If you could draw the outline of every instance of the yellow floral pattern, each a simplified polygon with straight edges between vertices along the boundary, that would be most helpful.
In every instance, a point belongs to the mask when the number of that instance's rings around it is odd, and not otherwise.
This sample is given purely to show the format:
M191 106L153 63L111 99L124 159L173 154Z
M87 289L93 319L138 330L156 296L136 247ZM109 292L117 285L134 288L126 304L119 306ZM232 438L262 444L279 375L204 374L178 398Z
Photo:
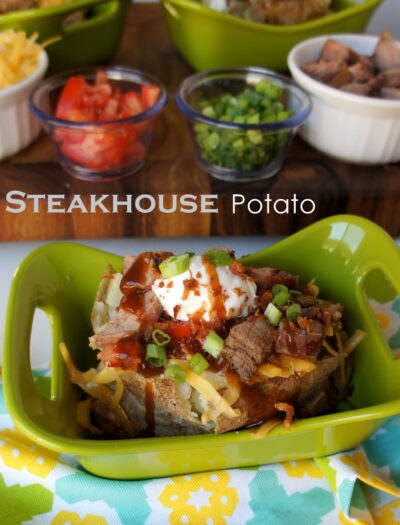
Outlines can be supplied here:
M205 525L211 523L214 525L225 525L226 521L225 516L232 516L239 501L239 496L237 490L233 487L229 487L228 484L231 478L227 471L214 472L181 477L172 479L172 483L167 484L159 497L160 502L164 507L173 509L168 519L172 525L188 524Z
M374 520L376 525L400 525L400 519L396 519L395 513L397 510L397 517L400 518L400 499L398 499L385 506L374 512L373 513Z
M52 525L108 525L108 521L104 517L97 515L92 514L88 514L83 518L80 517L78 513L64 510L60 510L50 523Z
M311 460L300 460L296 461L290 461L283 463L283 466L290 477L299 478L306 476L317 478L323 478L323 475L319 467Z
M393 485L385 482L373 474L369 470L368 463L364 453L362 452L355 452L352 454L347 454L343 455L340 459L343 463L349 466L354 469L357 473L360 480L376 488L393 495L400 497L400 490L396 490Z
M26 468L28 472L42 478L46 478L56 465L56 458L58 454L43 448L35 444L17 430L6 429L0 433L0 441L6 442L0 446L0 455L5 465L17 470L21 470Z
M364 520L356 519L358 520L349 520L346 516L341 510L338 517L340 525L370 525L370 522L368 522Z

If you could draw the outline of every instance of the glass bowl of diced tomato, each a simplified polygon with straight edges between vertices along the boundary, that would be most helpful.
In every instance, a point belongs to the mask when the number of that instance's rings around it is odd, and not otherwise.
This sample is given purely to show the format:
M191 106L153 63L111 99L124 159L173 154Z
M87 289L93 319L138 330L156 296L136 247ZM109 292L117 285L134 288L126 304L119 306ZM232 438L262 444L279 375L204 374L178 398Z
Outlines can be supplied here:
M54 144L62 167L72 176L81 179L97 181L114 180L128 176L139 170L144 164L153 133L155 120L166 104L167 96L164 86L154 77L146 73L127 67L112 66L100 68L88 68L52 76L41 83L32 94L30 101L31 111L41 122Z

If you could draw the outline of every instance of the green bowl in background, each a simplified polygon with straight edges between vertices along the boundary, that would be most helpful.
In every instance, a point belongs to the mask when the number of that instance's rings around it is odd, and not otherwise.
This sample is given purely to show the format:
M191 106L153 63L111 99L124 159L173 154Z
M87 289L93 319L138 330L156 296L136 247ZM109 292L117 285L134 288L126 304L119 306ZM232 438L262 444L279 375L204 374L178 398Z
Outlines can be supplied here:
M39 32L39 43L55 36L61 36L60 40L48 46L47 50L50 62L48 73L54 73L74 68L100 64L108 61L116 51L122 38L124 24L130 0L72 0L60 5L12 12L0 16L0 30L11 28L17 30L23 30L29 35L35 32ZM76 12L83 19L70 25L68 23Z
M394 289L390 294L400 296L400 253L392 239L374 223L360 217L344 215L324 219L266 249L242 259L243 264L279 267L300 274L303 283L315 277L322 296L344 304L346 329L351 332L360 327L367 335L356 350L351 403L333 413L296 421L289 432L282 426L276 427L264 438L256 440L247 429L224 434L111 440L91 439L78 430L75 414L75 402L82 393L70 380L58 349L59 342L64 341L78 367L83 371L96 362L96 353L88 347L91 309L100 278L109 263L120 270L122 257L76 244L58 243L44 245L28 255L15 272L9 298L5 332L3 374L4 391L8 410L18 429L35 442L56 452L73 454L88 471L101 476L122 479L168 476L185 473L253 465L327 455L353 447L368 437L389 417L400 413L400 359L395 357L383 337L369 304L368 297L381 297L385 277ZM49 316L53 340L52 376L49 390L45 394L41 385L35 383L30 366L29 347L33 317L36 307L42 309ZM137 251L132 243L132 254Z
M333 33L352 33L363 32L376 7L380 4L383 0L365 0L361 3L348 0L333 0L334 13L303 24L284 26L257 23L244 20L228 14L217 12L194 0L161 0L168 32L175 46L191 66L197 71L230 67L260 66L280 71L287 71L287 56L291 48L301 41L314 36Z

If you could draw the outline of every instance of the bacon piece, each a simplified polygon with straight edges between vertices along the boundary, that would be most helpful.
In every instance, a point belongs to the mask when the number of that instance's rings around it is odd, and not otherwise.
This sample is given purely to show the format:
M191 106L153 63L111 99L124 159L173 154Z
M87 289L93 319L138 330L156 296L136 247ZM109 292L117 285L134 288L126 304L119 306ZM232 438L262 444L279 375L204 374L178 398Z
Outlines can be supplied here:
M349 47L342 44L332 39L328 39L325 43L322 49L321 54L321 59L327 62L343 62L347 64L353 63L358 60L358 54Z
M328 62L323 60L316 61L306 64L302 67L303 71L315 79L325 83L330 81L334 76L342 70L345 65L343 61Z
M400 48L389 31L386 30L381 33L380 38L374 52L373 59L379 70L382 71L398 66L400 66Z
M285 417L283 423L284 428L288 430L291 430L291 423L293 422L294 414L294 407L288 403L284 403L280 402L279 403L275 403L275 407L278 411L285 412Z
M353 94L363 96L369 96L371 92L371 87L367 84L361 84L354 82L341 86L340 90Z
M384 87L386 88L382 88L381 93L384 99L391 99L400 100L400 88Z

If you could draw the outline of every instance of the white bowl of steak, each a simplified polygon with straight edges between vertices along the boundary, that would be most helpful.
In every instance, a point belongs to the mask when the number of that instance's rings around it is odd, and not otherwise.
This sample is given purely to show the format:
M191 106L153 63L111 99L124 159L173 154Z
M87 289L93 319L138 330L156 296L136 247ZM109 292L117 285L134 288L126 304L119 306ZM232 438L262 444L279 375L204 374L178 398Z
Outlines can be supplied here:
M392 40L387 32L383 32L381 37L353 34L332 35L309 39L295 46L289 54L288 63L291 73L297 83L311 94L313 103L313 110L307 121L300 129L300 134L304 140L317 149L328 155L344 161L360 164L380 164L400 161L400 43Z

